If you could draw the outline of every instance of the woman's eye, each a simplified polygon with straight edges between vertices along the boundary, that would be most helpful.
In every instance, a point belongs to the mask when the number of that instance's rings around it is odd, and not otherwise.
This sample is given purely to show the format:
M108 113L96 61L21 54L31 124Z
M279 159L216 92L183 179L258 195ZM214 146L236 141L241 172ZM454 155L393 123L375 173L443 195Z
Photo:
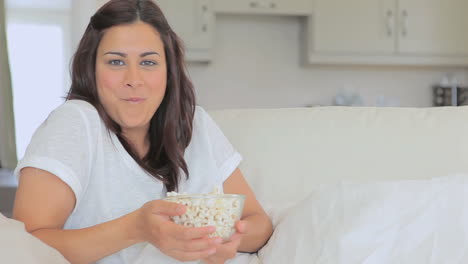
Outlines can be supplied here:
M152 66L157 65L157 63L153 61L151 61L145 60L147 61L143 61L142 60L141 65L146 66Z
M111 60L108 62L110 65L117 66L121 66L125 64L122 60Z

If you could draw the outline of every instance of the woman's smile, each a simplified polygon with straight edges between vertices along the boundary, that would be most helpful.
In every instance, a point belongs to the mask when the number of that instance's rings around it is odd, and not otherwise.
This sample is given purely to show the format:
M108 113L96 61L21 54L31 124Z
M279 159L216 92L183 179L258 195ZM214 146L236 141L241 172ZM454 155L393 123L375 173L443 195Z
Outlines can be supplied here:
M143 103L145 100L144 98L138 97L129 97L131 98L122 99L125 101L130 103L135 104Z

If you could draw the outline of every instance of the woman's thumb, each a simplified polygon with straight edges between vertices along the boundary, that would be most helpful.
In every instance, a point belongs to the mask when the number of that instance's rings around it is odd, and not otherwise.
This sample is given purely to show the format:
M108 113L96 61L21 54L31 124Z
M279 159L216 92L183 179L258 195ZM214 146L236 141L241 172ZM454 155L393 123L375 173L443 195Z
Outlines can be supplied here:
M159 200L157 204L156 203L152 212L160 215L173 216L181 215L185 213L186 207L183 205L172 202L165 201L161 200Z

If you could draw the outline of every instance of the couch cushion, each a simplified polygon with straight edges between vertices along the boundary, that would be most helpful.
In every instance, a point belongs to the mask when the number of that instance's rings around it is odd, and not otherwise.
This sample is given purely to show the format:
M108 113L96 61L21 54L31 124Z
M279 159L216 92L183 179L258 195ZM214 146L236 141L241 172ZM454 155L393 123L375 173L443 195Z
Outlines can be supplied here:
M0 263L17 263L40 264L65 264L69 263L57 250L49 246L30 234L26 231L22 222L7 218L0 213Z
M288 210L288 214L280 221L268 243L259 253L262 263L337 263L356 264L367 263L390 264L407 264L422 263L426 264L447 263L468 263L468 255L465 251L468 247L468 187L468 175L460 174L430 179L418 180L403 180L368 183L345 182L340 184L326 184L320 189L311 193L308 197Z
M468 107L418 108L331 107L317 107L313 108L219 110L210 113L231 142L244 157L241 168L263 206L287 206L304 198L310 191L312 187L320 183L331 183L343 180L367 180L412 179L436 177L458 172L468 172Z

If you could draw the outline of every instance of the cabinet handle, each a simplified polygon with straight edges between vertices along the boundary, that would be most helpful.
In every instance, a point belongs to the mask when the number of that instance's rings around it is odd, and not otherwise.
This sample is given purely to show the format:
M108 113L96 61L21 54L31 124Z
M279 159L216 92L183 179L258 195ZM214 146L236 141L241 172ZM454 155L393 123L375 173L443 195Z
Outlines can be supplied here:
M401 17L401 33L403 37L406 37L408 33L408 14L407 10L402 10Z
M251 3L250 1L250 6L251 8L255 8L258 7L258 3L254 1L252 1Z
M205 33L208 32L208 29L210 21L209 6L205 3L201 5L202 16L202 20L201 31Z
M391 10L387 10L386 15L386 22L387 34L390 38L393 34L394 28L394 18L393 11Z

